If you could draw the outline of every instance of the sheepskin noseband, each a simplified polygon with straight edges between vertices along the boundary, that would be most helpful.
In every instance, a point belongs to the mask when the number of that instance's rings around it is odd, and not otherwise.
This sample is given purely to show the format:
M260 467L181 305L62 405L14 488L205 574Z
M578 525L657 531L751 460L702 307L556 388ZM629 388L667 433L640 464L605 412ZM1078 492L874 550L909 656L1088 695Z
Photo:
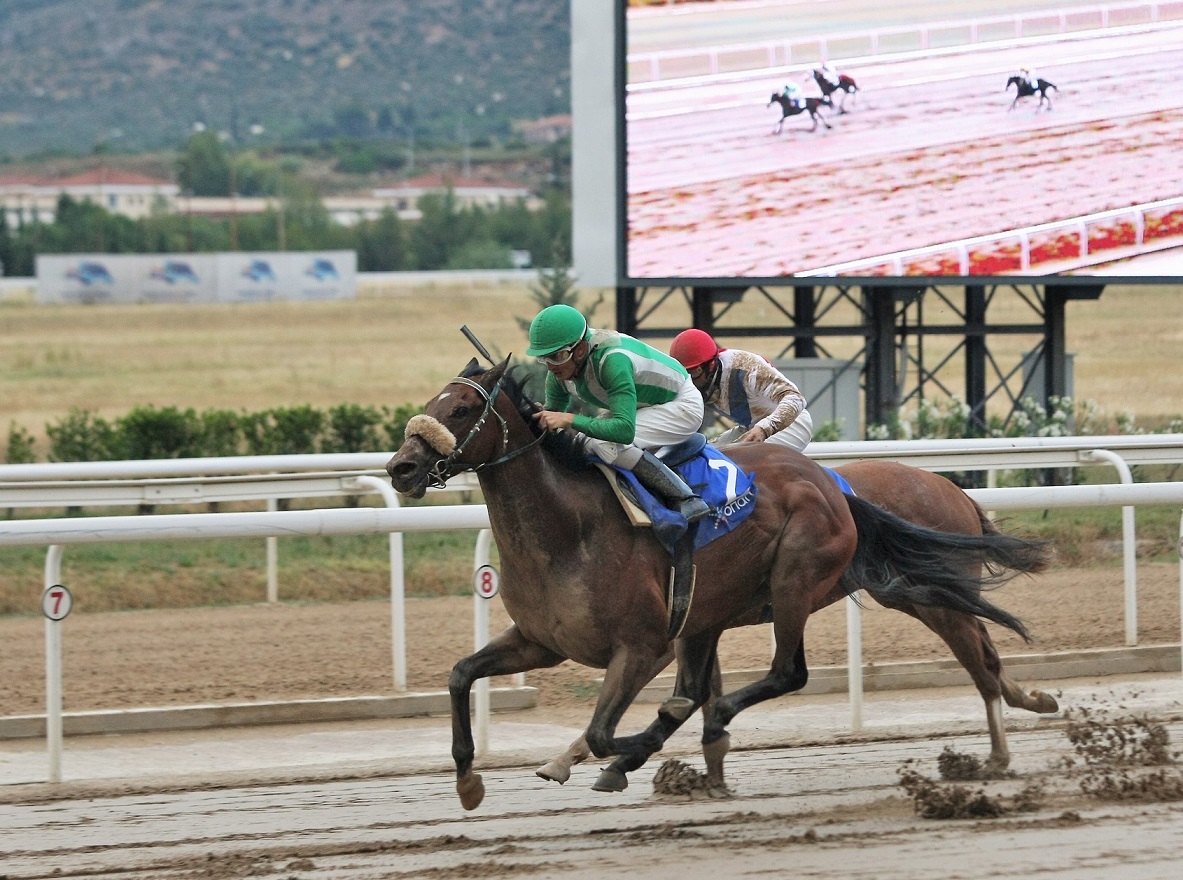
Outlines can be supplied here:
M408 421L405 433L406 440L418 435L433 449L445 457L452 454L456 448L457 444L456 438L451 431L435 418L424 414L419 414L414 416Z

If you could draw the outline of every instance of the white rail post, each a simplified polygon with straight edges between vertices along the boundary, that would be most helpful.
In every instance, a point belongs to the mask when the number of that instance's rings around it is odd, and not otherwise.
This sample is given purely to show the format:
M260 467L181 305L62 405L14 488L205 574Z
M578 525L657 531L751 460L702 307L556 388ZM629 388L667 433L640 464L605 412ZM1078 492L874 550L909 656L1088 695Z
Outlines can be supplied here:
M1135 506L1122 506L1123 539L1124 591L1126 646L1136 646L1138 642L1137 629L1137 573L1135 519ZM1084 460L1101 460L1112 464L1117 471L1123 484L1133 484L1132 473L1127 463L1113 451L1105 449L1083 450L1079 456Z
M48 782L58 783L62 781L63 726L62 711L62 655L61 621L47 617L45 623L46 647L46 698L47 702L46 725L48 767ZM61 582L61 562L63 550L62 545L52 545L48 548L44 570L44 591Z
M861 624L861 609L856 598L858 591L846 598L848 650L848 692L851 717L851 732L858 732L862 730L863 722L863 690Z
M273 536L265 538L266 547L267 603L274 604L278 602L278 578L277 574L278 562L277 538ZM276 498L267 498L267 512L273 513L278 511L278 502Z
M389 536L392 658L393 682L395 691L400 693L407 692L407 682L405 598L405 584L403 542L403 532L390 532ZM355 478L353 482L359 487L370 488L382 495L387 507L399 508L401 502L389 481L373 476L363 475Z
M487 754L489 747L489 722L491 709L490 690L490 681L487 676L475 682L474 743L477 756ZM474 592L474 648L478 651L489 643L489 618L487 600ZM478 534L474 559L474 575L483 566L489 564L492 534L490 529L482 529Z

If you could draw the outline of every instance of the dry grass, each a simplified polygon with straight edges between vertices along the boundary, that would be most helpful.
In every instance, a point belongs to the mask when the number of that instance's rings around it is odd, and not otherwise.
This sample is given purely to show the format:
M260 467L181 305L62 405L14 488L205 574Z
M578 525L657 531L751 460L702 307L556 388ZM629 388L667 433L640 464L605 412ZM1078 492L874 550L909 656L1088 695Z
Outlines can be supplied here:
M355 301L194 306L172 305L39 307L12 299L0 306L0 386L5 432L12 421L34 435L40 459L46 455L44 428L78 406L110 420L143 405L253 410L307 404L323 408L343 403L396 406L426 401L474 352L457 329L466 322L495 352L521 351L525 340L515 318L531 316L535 307L526 284L490 284L479 286L366 287ZM1183 413L1183 389L1178 378L1178 354L1183 348L1183 323L1177 286L1110 287L1099 301L1068 304L1068 347L1075 355L1075 396L1096 401L1107 414L1130 410L1142 423ZM1015 293L1003 291L990 319L1032 321L1030 310ZM744 321L784 324L758 296L748 296L734 314ZM992 349L1004 361L1033 346L1032 338L993 338ZM681 327L690 315L676 297L650 323ZM935 302L926 305L925 320L937 324L954 319ZM597 312L598 323L609 324L614 314L611 295ZM722 338L724 342L758 348L751 340ZM940 352L931 343L925 358L935 364ZM836 341L836 353L854 354L843 350L847 343Z

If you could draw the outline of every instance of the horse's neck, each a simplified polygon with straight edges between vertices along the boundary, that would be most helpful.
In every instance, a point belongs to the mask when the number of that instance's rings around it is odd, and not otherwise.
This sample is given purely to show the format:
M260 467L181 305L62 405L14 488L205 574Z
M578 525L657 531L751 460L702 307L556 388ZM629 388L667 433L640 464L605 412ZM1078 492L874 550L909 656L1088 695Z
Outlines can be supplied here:
M594 491L594 472L579 473L563 465L539 445L516 457L478 472L478 478L495 532L505 530L520 534L553 534L567 518L562 512L588 506L601 509L604 502L590 498Z

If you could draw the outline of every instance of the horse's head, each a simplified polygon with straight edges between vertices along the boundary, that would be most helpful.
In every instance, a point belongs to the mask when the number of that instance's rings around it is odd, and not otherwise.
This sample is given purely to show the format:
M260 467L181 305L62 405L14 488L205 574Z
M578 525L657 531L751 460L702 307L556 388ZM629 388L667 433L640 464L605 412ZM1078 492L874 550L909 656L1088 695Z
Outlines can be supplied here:
M457 378L447 384L426 406L424 412L409 419L404 442L386 466L394 489L412 498L422 498L429 486L440 486L455 473L476 469L505 453L509 442L509 428L506 418L494 407L504 386L513 380L507 374L508 358L489 370L481 370L474 357Z
M774 103L778 102L782 96L777 93L773 93L770 98L769 102L766 106L770 107Z
M1012 85L1018 87L1020 83L1020 77L1016 75L1012 75L1008 78L1006 86L1004 90L1008 90Z

